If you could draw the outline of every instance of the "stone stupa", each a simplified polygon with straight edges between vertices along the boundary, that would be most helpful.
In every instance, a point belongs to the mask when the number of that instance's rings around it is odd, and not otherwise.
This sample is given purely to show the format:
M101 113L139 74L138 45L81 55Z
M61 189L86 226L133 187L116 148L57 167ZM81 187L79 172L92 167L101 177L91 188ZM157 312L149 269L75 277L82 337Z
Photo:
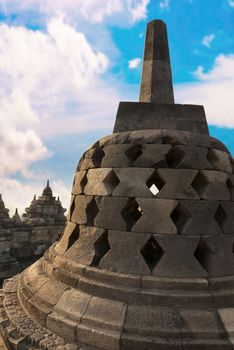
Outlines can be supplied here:
M233 160L227 148L219 141L209 136L205 113L202 106L174 104L172 81L166 26L163 22L157 20L149 23L147 30L140 97L140 103L120 102L113 134L95 143L85 152L78 165L73 184L70 209L63 235L57 244L52 245L42 258L22 273L5 282L2 298L1 317L1 330L9 349L100 350L234 350L234 187Z

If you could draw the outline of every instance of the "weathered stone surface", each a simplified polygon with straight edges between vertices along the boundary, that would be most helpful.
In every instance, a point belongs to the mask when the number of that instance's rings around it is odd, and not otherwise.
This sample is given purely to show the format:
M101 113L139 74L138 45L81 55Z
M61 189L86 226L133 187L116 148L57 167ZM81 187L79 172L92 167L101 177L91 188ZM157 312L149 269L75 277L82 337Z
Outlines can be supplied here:
M233 274L234 264L234 260L233 247L234 237L229 235L224 235L220 236L214 236L206 237L202 238L199 245L195 255L204 269L208 272L210 276L227 276Z
M126 153L131 146L130 144L116 144L112 145L108 145L103 148L105 155L102 160L101 166L104 168L113 168L126 167L130 166L130 161L126 154Z
M54 307L53 311L60 315L70 319L77 323L79 323L86 310L88 305L91 298L91 296L74 289L70 289L66 291L65 291L58 302L57 303Z
M114 170L119 180L119 184L116 187L113 192L113 196L135 197L151 197L153 196L148 187L146 183L155 170L151 168L148 169L146 168L119 168Z
M234 333L234 308L223 308L225 309L220 309L219 308L218 313L222 321L226 331L231 339L233 339Z
M185 200L181 200L178 205L173 212L171 217L178 230L179 233L187 235L207 235L220 234L222 233L222 229L216 220L215 217L218 209L219 203L218 201L209 201Z
M167 161L166 160L166 156L171 147L170 145L150 144L144 144L141 150L142 154L134 161L134 166L137 167L143 167L148 168L153 167L157 168L162 167L168 167Z
M138 102L140 103L132 102L120 102L117 114L113 133L117 133L127 131L159 129L163 130L166 129L171 129L187 131L204 134L209 134L204 110L203 106L173 104L161 104Z
M74 223L84 225L82 224L86 224L93 225L94 220L96 215L97 215L98 211L97 205L95 201L95 197L91 196L79 195L75 197L75 200L74 209L71 216L71 221Z
M230 175L232 176L229 176L228 183L229 190L231 194L231 200L234 201L234 175Z
M121 331L125 320L126 306L124 303L116 301L109 301L108 299L93 297L90 302L88 306L82 319L82 323L89 326L93 324L94 327L102 324L105 325L106 329L116 329Z
M87 172L85 171L78 171L75 175L73 183L72 194L74 195L83 194L84 192L84 188L87 182L86 175Z
M199 172L194 180L192 185L193 187L199 195L201 199L222 200L230 200L231 196L230 197L230 192L228 188L227 182L229 178L227 173L220 172L208 170L201 170L203 171Z
M123 216L122 217L122 212L126 206L128 202L128 198L114 197L101 197L97 199L98 207L99 211L95 219L95 226L106 229L111 229L115 230L116 229L125 231L127 228L127 224Z
M163 181L164 185L160 191L157 195L158 198L177 199L199 199L199 195L196 192L192 186L192 183L198 172L197 170L181 169L158 169L155 176L157 180L157 175Z
M77 171L87 170L87 169L99 167L101 166L101 162L103 157L104 157L104 152L102 148L100 147L94 147L96 148L92 148L87 151L82 158L77 167Z
M75 340L76 334L76 329L77 323L69 319L62 317L64 316L59 315L56 313L52 313L48 315L47 320L46 326L48 329L57 333L60 334L61 337L68 338Z
M158 20L159 21L152 21L148 23L145 44L142 75L140 94L140 102L144 102L174 104L174 96L172 82L172 77L170 61L166 24L162 21Z
M216 311L193 310L183 310L179 313L182 319L182 333L184 338L191 338L189 337L198 338L204 338L211 339L212 337L223 338L226 332L220 319Z
M106 231L102 229L98 229L94 227L90 227L80 226L80 237L67 254L67 255L71 257L75 257L81 264L88 265L98 265L99 261L105 253L109 248Z
M179 146L174 146L168 154L167 157L167 161L170 167L174 168L203 169L208 169L212 168L207 158L208 152L209 151L205 148L192 146L186 146L183 145Z
M195 258L194 253L196 249L199 242L199 237L184 237L176 235L177 236L169 236L165 235L161 236L154 235L155 239L162 249L164 253L162 257L156 266L153 272L154 276L175 277L200 277L207 276L207 272L199 263Z
M87 174L87 184L85 188L84 193L87 195L108 196L112 194L117 185L118 185L119 181L118 177L116 175L116 171L113 170L108 168L101 168L99 169L90 169Z
M108 240L110 244L110 249L103 259L101 261L99 265L102 268L117 272L122 272L140 274L150 274L150 270L145 262L141 253L141 249L143 248L147 241L150 237L150 235L135 234L127 235L126 232L112 231L108 231ZM131 259L128 257L131 256Z
M79 226L76 224L69 221L67 221L66 224L63 234L61 238L61 239L56 246L56 250L59 254L63 254L64 253L78 240L79 236Z
M221 202L217 212L216 215L216 219L223 231L223 233L228 234L234 234L234 203L226 202Z
M213 149L209 149L208 155L208 159L214 170L223 171L223 172L232 173L232 167L230 154L227 153L219 150Z
M177 229L171 218L171 214L173 210L176 206L178 202L175 200L153 199L149 199L137 198L136 200L142 212L142 214L133 226L131 231L138 232L160 233L169 234L177 234Z

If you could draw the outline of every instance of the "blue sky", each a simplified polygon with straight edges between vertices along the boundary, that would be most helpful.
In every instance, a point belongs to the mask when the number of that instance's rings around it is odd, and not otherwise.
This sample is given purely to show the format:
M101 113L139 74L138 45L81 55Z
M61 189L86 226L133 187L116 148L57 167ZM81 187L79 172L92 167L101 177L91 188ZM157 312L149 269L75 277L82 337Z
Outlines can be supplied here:
M116 111L120 100L138 100L145 29L148 21L157 18L163 19L167 23L176 102L201 104L205 106L211 134L224 142L234 155L234 106L233 102L234 80L234 0L228 0L57 0L29 0L20 2L16 0L0 0L0 159L0 190L7 205L11 209L19 206L20 212L29 203L34 193L40 194L47 178L50 178L55 194L61 195L64 206L68 206L70 189L76 164L87 146L95 140L112 132Z

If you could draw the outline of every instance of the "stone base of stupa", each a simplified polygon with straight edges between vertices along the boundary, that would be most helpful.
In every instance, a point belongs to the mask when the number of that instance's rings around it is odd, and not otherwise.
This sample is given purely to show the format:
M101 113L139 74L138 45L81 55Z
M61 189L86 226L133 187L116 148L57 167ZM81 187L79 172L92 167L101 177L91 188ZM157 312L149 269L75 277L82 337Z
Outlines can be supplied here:
M4 296L1 300L1 327L3 335L10 345L9 349L98 350L114 349L134 350L233 350L232 340L234 317L234 277L218 278L207 280L202 278L184 279L174 279L145 277L140 280L135 276L110 272L97 271L93 267L71 266L70 271L65 273L62 268L62 256L55 255L53 246L45 260L41 259L22 274L4 283ZM74 287L75 280L79 281L80 289ZM60 267L54 268L55 260L60 262Z

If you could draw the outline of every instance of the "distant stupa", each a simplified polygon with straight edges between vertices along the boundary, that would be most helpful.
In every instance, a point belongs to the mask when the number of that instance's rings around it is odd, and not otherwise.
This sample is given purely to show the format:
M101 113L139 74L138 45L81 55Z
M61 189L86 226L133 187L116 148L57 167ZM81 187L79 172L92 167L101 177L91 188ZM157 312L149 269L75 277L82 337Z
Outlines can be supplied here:
M1 311L1 329L10 349L97 350L230 350L234 348L234 189L233 160L227 148L219 141L209 136L205 114L203 106L174 104L174 98L166 26L161 20L149 22L147 29L140 96L140 102L120 102L113 134L95 143L86 151L78 165L71 196L71 205L63 235L58 243L51 246L42 258L22 273L5 283Z

